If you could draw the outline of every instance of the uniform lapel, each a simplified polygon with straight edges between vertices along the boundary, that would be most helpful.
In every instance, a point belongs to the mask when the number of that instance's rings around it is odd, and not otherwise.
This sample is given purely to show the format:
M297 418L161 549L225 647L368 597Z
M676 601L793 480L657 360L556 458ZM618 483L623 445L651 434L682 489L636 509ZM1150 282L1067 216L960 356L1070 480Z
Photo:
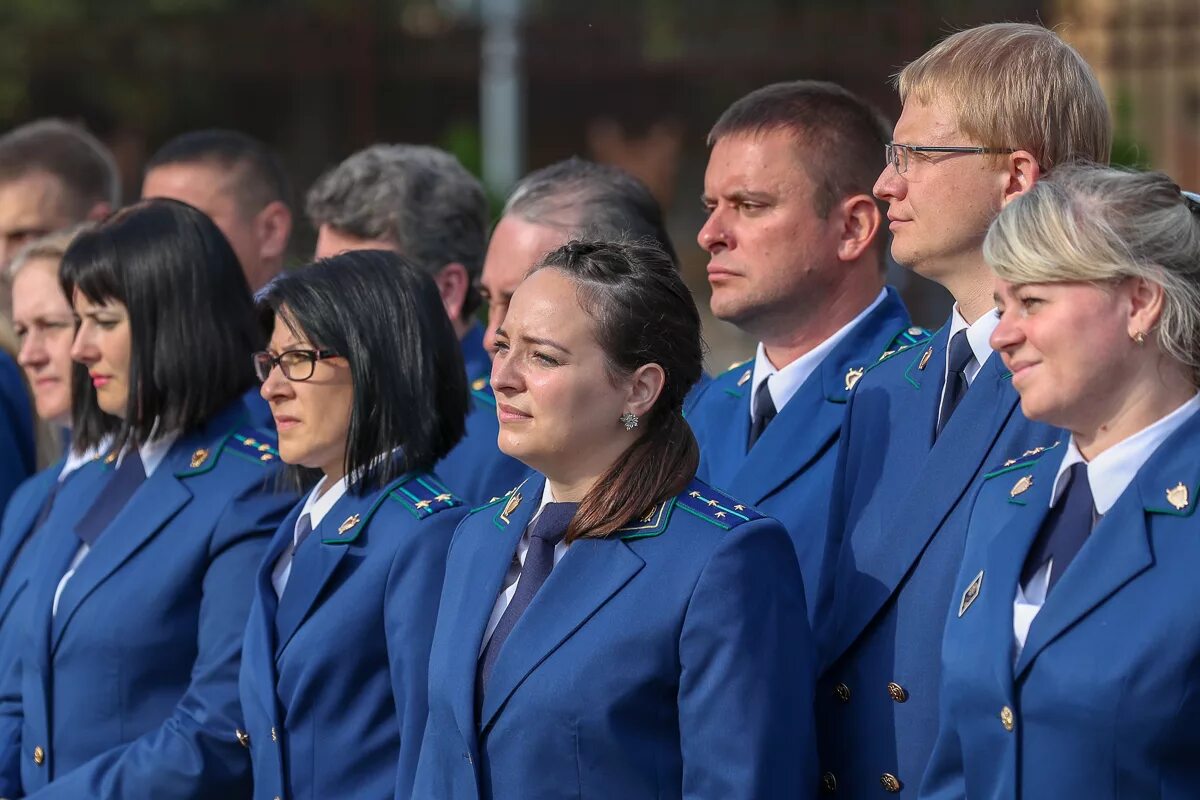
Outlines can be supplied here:
M456 724L473 754L477 748L475 697L476 677L481 643L488 622L520 539L533 514L539 506L545 479L539 476L527 478L503 501L478 511L481 518L478 524L463 526L464 535L454 546L455 571L447 575L439 616L443 624L453 623L448 670L446 682L455 692L451 702Z
M1194 456L1200 440L1200 413L1195 413L1157 449L1139 471L1134 480L1096 527L1032 623L1026 645L1016 666L1016 676L1019 680L1044 648L1130 581L1153 565L1154 555L1150 541L1151 527L1177 531L1182 535L1191 535L1194 525L1182 521L1193 514L1200 490L1200 464Z
M645 562L621 539L577 539L550 575L512 631L500 652L484 694L480 718L480 730L485 732L507 699L534 669L565 640L572 635L644 567Z
M63 463L59 462L52 468L46 470L30 479L29 491L23 493L25 501L17 507L10 504L7 514L8 525L6 531L6 536L0 540L0 586L4 583L17 555L29 536L48 496L57 482L57 477ZM0 608L0 619L4 614L4 610Z
M324 540L335 541L340 537L353 535L355 527L363 524L373 506L385 489L357 496L347 492L328 512L295 553L289 578L274 617L276 659L280 656L304 620L310 615L327 584L350 549L351 544L327 544Z
M746 502L758 504L786 484L830 447L839 434L849 393L868 366L876 361L898 332L909 323L908 314L897 294L889 288L886 296L826 357L788 402L745 458L732 481L726 487L728 492ZM747 400L741 419L748 427L749 405Z
M993 355L985 364L932 450L923 459L917 454L907 462L922 464L904 497L880 523L862 531L853 545L853 563L842 567L847 589L842 598L842 614L826 665L837 659L857 638L891 596L979 473L980 467L1016 409L1018 398L998 357ZM942 382L929 375L938 356L936 347L921 387L922 405L933 410L924 430L916 435L931 440ZM908 373L918 366L915 361Z
M702 475L715 486L729 486L743 470L743 464L747 457L746 445L748 441L750 421L750 380L740 381L742 376L752 371L753 361L716 380L716 384L706 389L703 399L703 422L693 417L691 421L698 426L698 437L702 442Z
M291 542L296 523L303 505L302 499L281 523L269 546L255 578L255 598L247 625L244 660L251 670L255 686L255 697L259 699L264 715L272 720L272 724L278 726L276 697L277 673L274 656L275 650L275 627L274 623L277 607L277 599L272 581L272 574L275 564Z
M172 446L167 456L155 471L135 492L126 505L105 529L63 590L52 625L51 652L56 648L66 627L82 602L147 541L151 538L192 499L192 494L175 475L176 471L187 468L193 451L204 441L194 436L183 437Z

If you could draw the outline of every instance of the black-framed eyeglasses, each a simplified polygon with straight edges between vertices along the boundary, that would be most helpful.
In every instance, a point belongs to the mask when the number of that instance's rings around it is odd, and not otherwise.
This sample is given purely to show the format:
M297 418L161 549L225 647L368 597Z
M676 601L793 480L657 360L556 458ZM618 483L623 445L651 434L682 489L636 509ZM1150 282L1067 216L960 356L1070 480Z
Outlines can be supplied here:
M277 356L273 356L267 351L254 352L252 356L255 372L260 382L265 382L274 367L278 365L284 377L291 381L301 382L309 380L314 373L317 361L339 355L330 350L296 349L282 352Z
M904 174L908 169L912 153L957 153L980 154L1008 154L1016 151L1010 148L996 148L977 146L929 146L902 144L893 142L885 143L885 160L894 167L898 174Z

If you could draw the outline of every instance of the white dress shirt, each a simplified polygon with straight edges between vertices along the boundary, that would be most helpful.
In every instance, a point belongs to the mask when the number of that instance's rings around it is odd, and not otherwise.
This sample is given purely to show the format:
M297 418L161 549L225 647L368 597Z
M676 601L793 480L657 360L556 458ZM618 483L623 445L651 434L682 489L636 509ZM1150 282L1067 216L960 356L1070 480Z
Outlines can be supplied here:
M1094 509L1098 519L1107 513L1132 482L1140 469L1164 441L1200 409L1200 393L1177 409L1149 426L1105 450L1089 462L1084 459L1072 437L1068 440L1066 452L1056 475L1049 506L1054 507L1065 490L1067 470L1076 463L1087 462L1086 470L1093 497ZM1053 566L1052 559L1033 575L1025 586L1018 585L1014 606L1015 659L1019 658L1032 624L1045 602Z
M156 471L177 439L179 434L175 432L157 438L153 438L139 447L139 453L147 479ZM83 542L58 585L54 597L52 607L52 616L56 614L60 598L67 584L90 551L90 546ZM128 450L125 450L118 458L115 467L119 468Z
M753 400L762 384L771 378L770 394L777 413L781 412L786 404L817 369L828 354L887 297L886 290L882 290L871 304L852 320L816 347L780 369L775 367L766 355L764 345L760 342L757 347L751 382L752 388L750 412L753 421Z
M502 588L495 603L484 633L479 649L481 655L516 591L524 561L530 544L530 532L540 516L541 511L549 504L555 501L548 479L544 485L542 497L537 511L532 517L520 539L513 559L505 576ZM565 540L560 540L555 546L553 553L553 565L556 567L566 553L569 546Z
M272 572L272 584L278 598L282 596L289 579L295 552L300 543L299 537L301 526L307 515L310 523L310 535L320 524L327 514L347 492L348 487L347 478L344 477L322 494L321 489L328 481L328 477L322 477L315 487L310 491L293 530L292 544L281 555L277 561Z

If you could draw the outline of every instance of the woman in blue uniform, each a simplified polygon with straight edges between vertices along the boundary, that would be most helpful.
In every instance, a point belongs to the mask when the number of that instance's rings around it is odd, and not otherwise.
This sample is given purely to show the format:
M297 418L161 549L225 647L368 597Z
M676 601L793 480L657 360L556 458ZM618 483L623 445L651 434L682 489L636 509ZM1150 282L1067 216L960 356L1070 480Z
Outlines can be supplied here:
M1161 173L1139 174L1098 167L1061 167L1005 209L986 237L985 255L997 274L996 291L1000 320L991 343L1002 355L1027 417L1063 428L1059 444L1014 454L988 476L976 500L943 648L944 682L939 737L920 795L933 798L1195 798L1200 780L1200 733L1193 722L1200 710L1200 592L1195 566L1200 563L1200 459L1200 207Z
M4 726L4 792L39 798L119 797L188 798L233 797L249 794L250 758L235 732L242 727L236 680L255 570L276 527L296 498L276 488L281 469L271 434L250 426L243 395L254 379L251 356L263 339L245 280L229 245L208 217L181 203L155 199L124 210L74 241L64 257L60 280L79 321L72 356L86 367L90 382L77 387L73 405L75 447L85 449L112 437L109 455L80 469L105 471L103 490L74 525L51 525L40 533L24 598L17 667L0 688L0 721Z
M811 703L814 662L797 562L787 535L779 524L694 478L699 452L681 411L686 394L702 373L702 347L697 309L670 259L655 246L573 242L551 253L517 289L498 335L492 380L497 400L500 448L537 472L462 522L452 543L430 662L430 710L413 796L424 798L722 798L793 798L810 796L816 785Z
M463 435L468 396L458 343L431 277L391 251L348 252L281 276L265 288L258 300L273 330L268 349L254 357L259 378L277 424L282 460L321 475L318 484L281 524L259 570L241 667L241 697L254 769L255 798L408 798L426 716L428 657L450 538L467 508L430 470Z

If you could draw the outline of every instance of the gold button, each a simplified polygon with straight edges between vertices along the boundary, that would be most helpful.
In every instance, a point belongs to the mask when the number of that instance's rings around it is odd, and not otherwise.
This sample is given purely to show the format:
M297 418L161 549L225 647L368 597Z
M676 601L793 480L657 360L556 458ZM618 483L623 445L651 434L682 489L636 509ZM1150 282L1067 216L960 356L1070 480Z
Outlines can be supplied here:
M238 742L245 748L249 748L250 744L250 738L248 734L240 729L236 729L235 734Z
M890 773L885 773L881 776L880 781L884 789L890 793L899 793L902 787L902 784L896 776Z
M825 772L822 777L822 789L827 793L832 793L837 791L837 781L835 775L831 772Z
M840 683L835 686L834 691L837 698L844 703L849 702L851 694L849 687L845 683Z
M45 752L42 746L34 746L32 757L35 765L39 766L43 765L45 758Z
M1000 712L1000 719L1003 726L1006 731L1010 732L1014 729L1015 723L1014 713L1009 706L1003 706Z
M271 727L270 732L271 739L272 743L277 741L277 735L275 727Z
M908 698L908 694L907 690L897 683L891 681L887 686L887 690L889 695L895 702L900 703L906 702Z

